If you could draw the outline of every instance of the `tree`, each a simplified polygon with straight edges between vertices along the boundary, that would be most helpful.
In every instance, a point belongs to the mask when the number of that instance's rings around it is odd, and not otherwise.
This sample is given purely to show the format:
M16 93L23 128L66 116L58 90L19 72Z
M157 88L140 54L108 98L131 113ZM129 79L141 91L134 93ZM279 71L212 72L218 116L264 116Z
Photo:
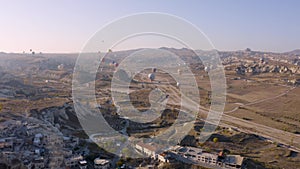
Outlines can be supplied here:
M118 168L119 167L122 166L123 163L120 159L117 163Z
M216 138L213 138L213 142L216 143L218 142L218 138L214 137Z

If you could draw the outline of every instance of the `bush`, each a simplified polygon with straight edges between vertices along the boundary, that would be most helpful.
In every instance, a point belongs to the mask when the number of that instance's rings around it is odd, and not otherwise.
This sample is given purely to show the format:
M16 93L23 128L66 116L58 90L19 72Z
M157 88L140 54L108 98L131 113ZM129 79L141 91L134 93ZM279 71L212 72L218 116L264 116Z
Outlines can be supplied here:
M218 142L218 138L214 137L216 138L213 138L213 142L216 143Z
M120 160L116 163L118 167L122 166L123 162L124 161Z

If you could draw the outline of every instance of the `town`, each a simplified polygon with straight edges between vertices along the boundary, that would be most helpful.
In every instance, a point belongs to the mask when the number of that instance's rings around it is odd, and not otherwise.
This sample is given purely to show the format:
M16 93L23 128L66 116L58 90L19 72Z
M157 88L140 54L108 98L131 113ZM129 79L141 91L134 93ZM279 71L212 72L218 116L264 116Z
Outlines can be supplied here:
M77 54L39 54L30 52L22 54L1 54L6 60L0 66L1 81L0 148L0 164L2 168L144 168L171 168L175 166L182 168L200 167L209 168L264 168L294 164L298 160L299 144L299 121L296 109L292 109L297 103L298 84L300 77L299 65L300 56L296 51L288 53L275 53L255 51L249 49L230 52L217 51L224 67L227 83L227 96L225 108L219 125L206 142L200 142L198 138L201 134L211 103L211 89L209 83L208 73L213 67L203 65L195 53L188 49L160 48L177 54L191 69L196 79L201 98L199 106L201 110L190 130L185 131L187 135L181 140L173 140L174 144L166 149L160 149L160 145L146 140L159 135L174 124L179 113L183 113L185 118L182 123L188 122L192 116L189 112L189 103L185 102L180 107L180 86L184 86L187 81L179 83L160 69L152 68L146 69L132 77L125 71L120 69L120 62L131 53L138 51L110 51L104 60L100 61L99 69L95 81L95 92L97 99L97 103L87 98L72 100L72 77ZM143 123L124 116L140 112L118 112L119 106L124 106L124 100L111 99L111 82L114 78L126 82L131 78L130 88L135 90L129 94L131 104L141 112L149 109L150 105L154 104L153 99L157 98L160 104L166 103L165 109L159 110L150 122ZM97 133L87 133L80 122L87 114L76 114L74 103L79 102L82 107L87 107L101 112L108 125L123 137L116 139L112 137L104 137ZM184 70L176 68L174 73L180 76L188 76ZM83 81L83 88L90 89L93 83L89 81ZM210 52L198 51L199 55L205 55ZM132 138L137 138L142 140L137 142L131 142ZM122 87L118 87L118 93L125 91ZM132 154L137 154L137 158L130 158ZM149 121L145 115L144 121ZM137 119L140 116L131 116ZM12 65L18 65L17 69Z

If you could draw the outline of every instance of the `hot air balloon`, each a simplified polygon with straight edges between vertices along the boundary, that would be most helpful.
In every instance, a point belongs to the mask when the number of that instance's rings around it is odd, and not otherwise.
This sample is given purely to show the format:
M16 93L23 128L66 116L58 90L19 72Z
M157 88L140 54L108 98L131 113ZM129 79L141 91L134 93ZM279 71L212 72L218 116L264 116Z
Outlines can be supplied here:
M154 73L150 73L149 75L148 73L148 78L152 81L154 81L155 77L155 74Z
M206 66L204 69L205 72L207 72L211 69L210 68Z
M156 68L152 68L152 72L154 73L158 70Z
M64 68L64 64L61 64L57 66L58 70L63 70Z
M180 69L178 69L178 74L181 75L182 74L182 70Z
M178 81L176 85L178 88L180 85L180 83Z

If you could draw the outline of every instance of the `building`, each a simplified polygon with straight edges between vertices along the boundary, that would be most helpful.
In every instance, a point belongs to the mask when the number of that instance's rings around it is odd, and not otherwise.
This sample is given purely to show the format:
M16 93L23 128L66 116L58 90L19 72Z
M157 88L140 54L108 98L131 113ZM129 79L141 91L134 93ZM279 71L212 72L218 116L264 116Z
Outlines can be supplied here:
M37 134L36 133L33 141L33 144L36 146L41 146L42 144L41 140L42 141L41 139L43 138L43 135L40 133Z
M35 169L44 169L45 167L45 162L43 157L41 157L34 159L32 162L32 167L33 165Z
M244 160L244 157L242 157L239 155L227 155L224 160L223 162L226 168L227 167L235 168L239 169L237 168L242 168Z
M79 168L82 169L87 169L87 161L86 160L82 160L80 161L79 162Z
M217 163L218 156L216 154L206 153L202 153L198 155L197 156L197 161L205 163L207 163L211 164L216 165Z
M37 137L34 137L33 144L36 146L40 146L41 144L41 139Z
M146 155L152 158L157 159L157 155L156 152L157 148L149 144L143 143L144 142L141 142L137 143L135 147L136 147L137 150Z
M168 161L169 163L168 156L169 158L168 154L164 153L159 154L157 155L157 159L161 162L167 163Z
M26 160L23 162L23 166L28 169L30 169L34 166L32 166L32 162L28 160Z
M180 155L180 156L193 162L194 163L205 163L215 165L217 164L218 156L217 154L207 153L208 152L203 152L203 150L198 148L192 147L182 147L178 146L174 151L175 154ZM177 158L180 159L182 158Z
M11 149L9 150L13 149L13 146L16 138L14 137L7 137L9 138L4 138L0 139L0 149L7 149L5 150Z
M9 148L9 149L13 148L13 142L0 142L0 149Z
M83 160L83 157L80 155L76 155L72 156L68 158L65 159L65 165L68 167L74 167L78 165L79 161Z
M110 167L110 161L105 159L96 158L94 161L94 168L97 169L109 169Z

